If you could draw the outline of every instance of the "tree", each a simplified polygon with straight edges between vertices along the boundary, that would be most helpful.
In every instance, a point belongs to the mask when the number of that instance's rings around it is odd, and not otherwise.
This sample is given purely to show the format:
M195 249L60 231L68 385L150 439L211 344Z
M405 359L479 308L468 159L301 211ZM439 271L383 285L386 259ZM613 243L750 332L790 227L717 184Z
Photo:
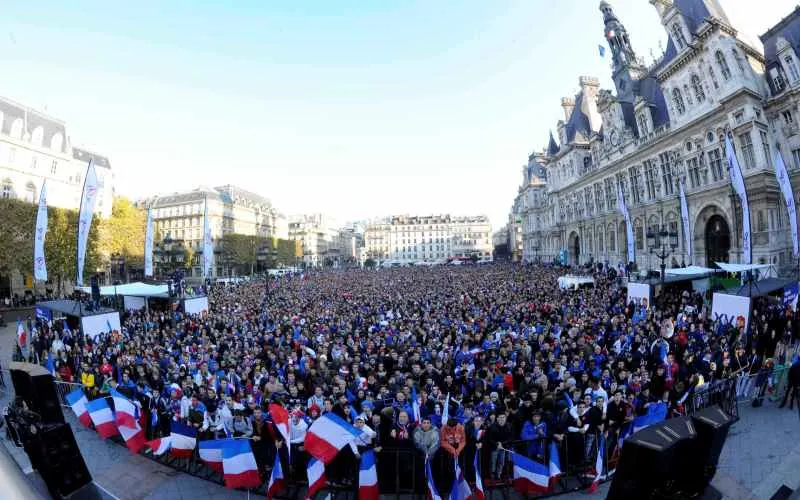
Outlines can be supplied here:
M185 245L184 250L184 259L183 263L186 270L191 270L194 264L195 252L191 247Z
M110 218L99 223L99 250L103 260L107 260L112 255L116 254L124 257L128 265L134 263L143 264L144 258L144 248L146 228L146 212L134 206L129 199L119 196L113 198L112 213Z
M365 260L364 264L365 268L372 269L374 269L375 268L377 264L375 260L371 258L369 258Z
M470 255L470 259L471 263L475 264L479 261L479 257L475 254L471 254L473 255Z
M15 269L25 273L31 273L33 269L33 254L35 223L37 209L35 205L16 199L0 199L0 235L0 271L8 273ZM50 233L46 237L50 239Z
M257 258L257 253L260 248L267 246L267 242L266 238L253 235L246 235L234 233L224 234L222 241L222 256L224 260L229 266L237 268L240 274L249 274L254 268Z

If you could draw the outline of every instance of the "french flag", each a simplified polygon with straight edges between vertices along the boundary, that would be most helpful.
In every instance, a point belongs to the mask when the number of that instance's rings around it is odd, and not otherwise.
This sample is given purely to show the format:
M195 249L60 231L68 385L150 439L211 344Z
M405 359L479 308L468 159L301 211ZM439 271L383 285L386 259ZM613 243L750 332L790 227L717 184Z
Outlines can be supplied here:
M411 393L412 400L412 404L413 420L418 423L422 422L421 421L421 414L418 396L416 390L416 388L412 386L412 395Z
M177 458L186 458L191 457L196 445L196 430L192 427L174 421L171 423L170 446L170 454Z
M309 428L307 432L304 445L307 452L314 457L326 464L330 463L339 451L362 433L360 431L336 415L330 412L323 415L314 422Z
M289 444L290 440L289 423L289 417L288 410L281 405L270 403L268 408L270 415L272 418L273 423L285 441L287 449L287 453L289 453L291 448Z
M27 334L25 330L24 325L21 320L17 319L17 328L18 346L23 349L27 344Z
M158 456L163 454L169 450L171 446L171 436L167 436L161 438L149 441L146 443L146 447L150 448L154 456Z
M359 471L359 477L358 500L378 500L379 496L379 491L376 467L376 458L373 450L366 450L361 457Z
M282 491L285 487L285 483L280 460L280 455L276 453L274 466L273 466L267 491L267 499L270 500L275 497L276 494Z
M443 500L439 494L434 482L430 464L430 460L426 460L425 465L427 496L428 500Z
M257 488L262 482L249 440L239 439L224 440L222 449L223 463L223 477L227 488ZM279 454L276 454L276 468L280 469ZM282 480L283 474L279 471ZM273 475L276 473L273 468Z
M112 389L110 392L113 401L115 412L116 422L118 426L122 426L132 428L138 427L137 419L138 409L129 399L117 391Z
M90 428L92 421L88 412L87 407L88 400L83 392L79 387L65 396L65 398L78 419L85 427Z
M123 426L119 426L119 432L125 441L126 445L132 453L138 454L147 444L143 430L138 425L134 428Z
M560 464L559 451L557 445L551 441L549 448L549 475L550 487L553 488L557 479L561 476L562 472Z
M320 490L324 487L327 481L325 474L325 467L323 463L315 458L312 457L309 461L307 466L308 488L306 499L310 499Z
M466 500L472 497L472 493L457 460L454 460L455 468L455 478L450 494L450 500Z
M103 397L87 402L86 407L89 413L92 422L101 438L106 439L119 433L114 421L114 415Z
M205 440L207 441L202 441L198 444L199 456L210 468L216 472L223 473L223 444L228 440Z
M547 467L522 455L516 453L512 453L513 467L513 485L516 490L522 494L541 493L547 492L549 488L549 471Z
M600 482L606 478L603 474L605 459L605 441L601 433L598 443L598 451L594 468L594 479L587 491L589 493L593 493L598 490Z
M479 465L479 458L480 450L476 450L474 458L475 484L474 500L485 500L485 494L482 482L480 470Z

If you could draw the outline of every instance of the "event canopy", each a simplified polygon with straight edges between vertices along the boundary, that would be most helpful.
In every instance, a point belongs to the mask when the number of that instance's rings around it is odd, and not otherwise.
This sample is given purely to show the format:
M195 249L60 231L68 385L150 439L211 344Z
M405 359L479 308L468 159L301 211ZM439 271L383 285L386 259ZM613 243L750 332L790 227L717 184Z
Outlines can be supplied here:
M769 268L771 264L733 264L721 262L715 262L716 266L717 265L723 270L730 273L737 273L763 269Z
M693 276L709 274L714 273L716 269L692 265L687 267L679 268L666 269L665 273L668 275L679 276Z
M151 285L139 282L124 284L99 287L101 296L113 296L117 295L122 296L147 297L164 298L169 298L168 285ZM91 293L91 287L79 287L84 293Z
M564 289L573 288L577 288L583 285L592 284L592 286L595 282L593 278L584 276L574 276L568 275L566 276L562 276L558 278L558 284L559 288Z
M746 297L755 297L764 296L775 292L779 290L783 290L786 286L798 281L787 278L767 278L767 279L756 281L751 284L742 285L724 290L722 294Z

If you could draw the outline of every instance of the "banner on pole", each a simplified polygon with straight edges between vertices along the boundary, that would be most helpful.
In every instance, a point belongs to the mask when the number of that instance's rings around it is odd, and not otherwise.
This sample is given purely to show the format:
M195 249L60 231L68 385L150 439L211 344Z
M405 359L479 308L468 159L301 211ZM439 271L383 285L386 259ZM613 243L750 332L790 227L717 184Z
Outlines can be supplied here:
M45 254L45 236L48 230L48 214L46 196L46 183L42 184L40 195L36 223L35 234L34 257L34 276L36 280L47 281L48 277L47 272Z

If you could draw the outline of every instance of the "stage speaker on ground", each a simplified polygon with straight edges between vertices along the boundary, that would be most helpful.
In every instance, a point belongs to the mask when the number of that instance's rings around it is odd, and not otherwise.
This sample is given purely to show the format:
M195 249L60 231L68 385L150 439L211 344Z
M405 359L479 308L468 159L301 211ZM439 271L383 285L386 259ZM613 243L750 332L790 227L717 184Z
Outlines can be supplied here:
M689 494L701 494L710 483L716 473L720 456L730 428L735 421L733 417L722 410L720 406L713 406L695 413L692 417L698 437L691 443L689 451L681 462L684 470L681 476L680 489Z
M43 426L36 437L26 444L25 449L34 467L40 474L53 498L65 498L86 485L92 482L92 478L78 447L70 426L64 423L52 425Z
M611 500L674 498L680 473L679 461L686 455L687 451L696 438L696 430L693 422L688 416L674 419L670 419L637 432L625 440L618 465L607 498Z
M10 368L12 381L16 395L24 401L29 411L36 413L41 419L42 423L49 424L64 423L64 418L60 402L52 376L45 368L39 365L27 363L12 362Z

